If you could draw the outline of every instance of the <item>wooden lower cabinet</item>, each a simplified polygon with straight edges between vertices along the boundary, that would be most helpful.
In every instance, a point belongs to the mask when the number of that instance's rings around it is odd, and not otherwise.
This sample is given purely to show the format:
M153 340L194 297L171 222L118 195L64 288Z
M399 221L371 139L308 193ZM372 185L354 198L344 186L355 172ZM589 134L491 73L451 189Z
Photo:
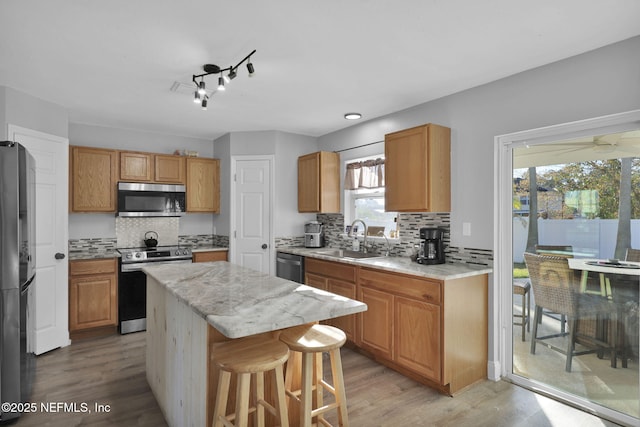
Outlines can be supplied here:
M359 346L379 361L417 380L433 386L451 395L476 382L486 378L488 353L488 279L486 274L450 280L436 280L362 267L358 271L358 300L367 303L368 310L360 314Z
M215 251L193 252L192 259L194 263L201 262L226 261L228 260L228 251L224 250L225 251Z
M393 308L393 295L375 289L361 288L359 300L367 304L368 310L362 313L361 318L360 345L365 349L370 351L377 356L381 356L393 361L393 333L394 329Z
M394 360L400 365L406 367L435 381L440 382L441 378L441 332L440 317L441 313L440 306L417 300L401 297L394 297L394 317L395 333L394 342L395 354Z
M305 260L305 284L349 298L356 299L357 294L356 287L356 273L357 267L352 265L316 259L307 257ZM325 323L339 328L345 332L347 339L355 343L357 339L357 320L358 316L354 314L331 319Z
M117 301L117 259L84 260L70 261L69 266L69 329L71 333L75 332L104 327L116 327L118 318Z

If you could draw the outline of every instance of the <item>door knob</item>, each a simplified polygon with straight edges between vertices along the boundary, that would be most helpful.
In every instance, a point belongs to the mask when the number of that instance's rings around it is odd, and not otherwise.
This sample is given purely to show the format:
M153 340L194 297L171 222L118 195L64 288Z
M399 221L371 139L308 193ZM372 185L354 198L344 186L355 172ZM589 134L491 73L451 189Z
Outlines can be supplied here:
M263 249L267 249L268 245L265 243L263 244L262 244L261 248Z
M63 253L59 253L59 252L55 254L55 259L60 260L65 258L65 254Z

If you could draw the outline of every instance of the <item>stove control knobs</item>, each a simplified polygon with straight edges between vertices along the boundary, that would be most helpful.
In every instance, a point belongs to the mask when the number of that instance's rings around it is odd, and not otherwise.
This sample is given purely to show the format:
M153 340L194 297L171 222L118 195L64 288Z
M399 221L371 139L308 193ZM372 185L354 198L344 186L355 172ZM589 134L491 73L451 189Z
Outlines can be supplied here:
M130 259L132 258L132 254L131 253L127 253L125 257L126 259Z
M188 250L186 249L183 250L183 255L188 255Z
M136 253L135 256L135 258L140 258L141 256L141 254L140 253Z

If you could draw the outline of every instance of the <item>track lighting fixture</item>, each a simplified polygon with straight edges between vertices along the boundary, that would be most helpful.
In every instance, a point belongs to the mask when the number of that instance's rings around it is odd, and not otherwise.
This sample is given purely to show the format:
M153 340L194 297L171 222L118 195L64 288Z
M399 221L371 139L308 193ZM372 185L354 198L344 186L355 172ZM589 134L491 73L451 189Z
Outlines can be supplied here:
M257 51L254 50L234 66L230 66L222 69L218 66L214 64L204 64L203 69L204 73L199 75L193 75L192 80L196 86L196 89L194 97L194 103L200 103L203 110L207 110L207 105L208 97L206 93L205 86L204 77L213 74L219 74L218 81L217 91L226 91L225 84L227 84L237 76L237 69L246 61L248 61L247 66L248 73L250 77L254 74L255 69L251 61L251 56ZM227 71L227 75L223 74ZM197 79L200 79L199 83Z

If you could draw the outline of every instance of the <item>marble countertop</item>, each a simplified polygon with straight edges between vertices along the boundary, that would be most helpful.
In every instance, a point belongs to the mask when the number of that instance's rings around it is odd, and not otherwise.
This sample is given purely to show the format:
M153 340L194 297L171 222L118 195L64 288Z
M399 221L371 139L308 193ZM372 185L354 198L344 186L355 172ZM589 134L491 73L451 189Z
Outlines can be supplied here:
M192 253L202 252L223 251L228 251L228 247L222 247L210 245L195 245L193 246L192 247Z
M381 256L370 258L363 258L359 259L349 258L339 258L318 252L329 248L278 247L276 251L309 257L361 266L362 267L369 267L387 271L412 275L438 280L450 280L491 273L493 268L483 265L460 263L449 263L433 265L424 265L416 263L405 257L389 257Z
M284 279L271 276L224 261L217 262L153 266L142 269L145 273L190 307L216 329L229 338L238 338L360 312L367 310L366 304Z

